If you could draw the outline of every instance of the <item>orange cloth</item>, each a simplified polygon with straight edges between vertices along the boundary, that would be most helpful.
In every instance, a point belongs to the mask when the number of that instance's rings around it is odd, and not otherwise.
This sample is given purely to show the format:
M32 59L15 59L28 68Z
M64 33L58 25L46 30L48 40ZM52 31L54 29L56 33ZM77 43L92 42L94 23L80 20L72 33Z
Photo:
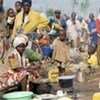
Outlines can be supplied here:
M47 44L47 40L45 38L41 38L40 40L40 44L44 45Z

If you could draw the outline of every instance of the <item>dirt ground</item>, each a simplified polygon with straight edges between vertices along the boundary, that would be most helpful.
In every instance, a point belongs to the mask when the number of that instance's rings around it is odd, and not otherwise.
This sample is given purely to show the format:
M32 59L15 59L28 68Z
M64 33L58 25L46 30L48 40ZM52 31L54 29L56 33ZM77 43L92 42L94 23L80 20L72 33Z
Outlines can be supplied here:
M75 86L74 86L77 93L78 100L92 100L93 94L99 92L100 92L100 87L99 89L100 85L99 87L100 79L100 71L94 75L89 76L89 80L88 78L87 82L83 83L76 83Z
M77 86L75 87L76 88L77 98L78 98L78 100L92 100L93 94L97 92L100 92L100 89L98 88L99 86L98 86L98 82L93 82L93 83L77 84ZM76 87L77 87L77 88Z
M76 94L76 99L74 100L92 100L93 94L97 92L100 92L99 84L100 80L100 70L99 72L93 75L89 76L87 77L89 77L87 81L88 82L80 83L76 81L74 83L74 87L75 95L72 96L75 96ZM56 93L57 90L61 90L62 88L59 87L59 84L52 84L52 93ZM1 97L0 100L2 100ZM65 90L67 89L62 89Z
M92 100L93 94L99 92L100 92L99 84L100 82L100 71L90 76L88 76L88 78L87 82L81 83L75 81L74 84L74 90L75 92L74 97L76 94L76 99L74 100ZM55 92L53 91L57 92L56 91L63 88L58 87L60 86L58 85L60 84L53 84L53 90L51 91ZM63 89L64 90L65 90L67 89Z
M99 89L100 85L99 87L100 79L100 69L99 71L92 75L88 75L87 77L87 81L82 83L80 83L75 80L74 85L75 94L77 98L75 99L78 100L92 100L93 94L97 92L100 92L100 87ZM53 86L52 91L55 92L60 89L63 89L59 87L59 84L53 84ZM1 97L0 100L2 100Z

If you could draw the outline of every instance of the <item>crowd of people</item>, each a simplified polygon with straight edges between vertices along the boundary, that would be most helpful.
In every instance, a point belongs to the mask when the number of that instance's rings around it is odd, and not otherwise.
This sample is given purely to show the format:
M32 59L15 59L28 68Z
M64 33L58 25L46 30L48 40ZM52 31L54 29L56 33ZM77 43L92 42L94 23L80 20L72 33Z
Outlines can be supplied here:
M39 13L31 9L32 4L32 0L22 0L22 2L18 1L15 4L15 12L13 8L10 8L6 11L4 11L3 6L3 0L0 0L0 37L6 37L7 40L9 44L9 49L6 53L4 59L4 65L0 66L1 71L0 74L0 87L6 87L10 86L14 84L21 83L22 89L23 91L27 89L27 80L28 80L30 76L33 80L42 78L41 77L40 73L41 67L41 63L48 63L49 60L52 64L56 62L60 73L61 75L65 70L65 65L70 62L71 63L75 63L76 61L73 56L75 55L76 57L76 53L87 52L87 61L86 59L87 67L91 70L89 71L95 72L96 66L100 66L100 15L95 19L95 15L91 13L89 16L89 20L85 20L83 16L79 16L74 12L71 13L71 16L62 15L61 11L59 10L55 10L54 14L56 15L47 17L43 16ZM70 54L71 50L69 49L73 49L75 54ZM38 63L34 63L38 61L40 62Z

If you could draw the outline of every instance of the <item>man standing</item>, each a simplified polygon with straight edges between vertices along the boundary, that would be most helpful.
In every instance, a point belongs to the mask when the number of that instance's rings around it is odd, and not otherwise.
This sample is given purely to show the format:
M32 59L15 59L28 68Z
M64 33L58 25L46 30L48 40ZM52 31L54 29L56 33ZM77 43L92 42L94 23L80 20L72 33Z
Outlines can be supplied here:
M91 41L91 45L95 46L96 47L97 47L98 41L98 37L96 31L96 21L94 19L94 15L91 13L89 16L90 22L88 24L89 31L92 38Z
M59 10L55 10L55 14L54 19L56 20L57 24L59 24L65 31L67 27L65 19L61 16L61 11Z
M31 10L32 1L30 0L22 0L23 11L22 11L18 14L17 15L15 21L15 23L12 36L11 39L13 40L15 36L20 34L20 32L21 34L23 30L23 33L29 36L33 34L36 29L41 30L46 27L49 23L49 20L46 18L42 16L37 12Z
M69 40L70 43L71 41L73 48L78 48L78 38L80 35L79 31L81 30L80 23L76 18L76 13L74 12L72 12L71 17L66 23L67 23L67 36Z

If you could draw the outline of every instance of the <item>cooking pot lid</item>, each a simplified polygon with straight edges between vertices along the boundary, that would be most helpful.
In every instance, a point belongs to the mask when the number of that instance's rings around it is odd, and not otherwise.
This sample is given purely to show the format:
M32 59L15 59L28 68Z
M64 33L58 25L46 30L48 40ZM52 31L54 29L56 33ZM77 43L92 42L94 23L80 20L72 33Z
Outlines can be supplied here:
M59 79L74 79L75 77L75 75L70 75L66 76L60 76Z
M56 96L52 94L44 94L36 96L41 99L52 99L56 98Z

